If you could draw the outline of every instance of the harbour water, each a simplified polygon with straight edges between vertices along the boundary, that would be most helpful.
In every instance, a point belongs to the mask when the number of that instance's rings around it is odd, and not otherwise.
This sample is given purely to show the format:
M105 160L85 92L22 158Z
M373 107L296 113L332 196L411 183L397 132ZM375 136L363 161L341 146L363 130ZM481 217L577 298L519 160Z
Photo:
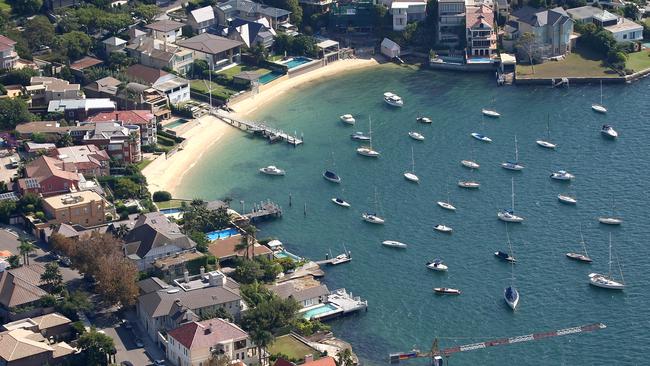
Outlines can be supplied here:
M650 166L649 79L626 85L605 86L604 103L610 110L605 116L591 112L590 105L599 100L599 85L553 89L547 86L495 88L493 76L419 71L389 64L301 87L251 117L287 131L304 133L305 144L295 149L285 144L272 145L233 130L233 137L206 153L183 180L179 196L210 199L232 197L235 208L270 198L284 206L284 218L260 226L260 237L272 236L281 239L290 252L320 260L330 248L337 255L345 247L352 252L353 262L327 269L325 281L333 289L343 287L369 301L369 312L331 322L335 334L350 342L365 365L386 364L389 352L410 350L414 346L426 351L437 336L442 348L500 338L603 321L609 328L597 332L467 352L450 358L451 365L548 365L645 364L650 342L649 324L648 227L648 170ZM515 284L522 296L518 310L512 313L503 300L503 290L510 282L510 266L494 258L494 250L507 250L505 224L496 218L497 210L510 207L510 177L515 179L516 212L527 220L521 224L508 224L517 262L514 268ZM608 235L611 231L615 256L620 259L627 285L624 293L591 288L587 276L591 272L607 272ZM355 154L358 144L348 137L353 131L368 131L368 117L373 120L373 145L383 155L375 160ZM581 250L579 230L581 224L593 265L567 260L565 252ZM361 221L361 212L374 209L374 187L378 192L379 211L387 222L380 227ZM521 172L504 171L498 164L514 158L514 134L518 138L520 162L527 167ZM607 227L597 222L597 217L611 213L613 196L615 213L625 219L621 227ZM404 109L389 108L382 100L382 92L391 90L405 98ZM546 116L550 116L551 140L559 145L557 151L543 150L534 141L546 136ZM563 168L577 176L571 184L550 180L549 173ZM450 268L447 274L428 270L424 263L440 256ZM412 145L420 184L407 182L402 174L410 168ZM621 135L617 141L603 139L599 133L602 123L612 124ZM288 172L283 178L258 174L259 167L274 164ZM462 289L461 297L435 296L431 288L443 286ZM481 182L480 190L470 191L456 187L458 179L471 179ZM329 167L343 178L340 186L324 180L320 174ZM558 202L557 193L576 195L579 204L571 207ZM482 118L480 108L494 106L503 116L499 119ZM410 245L405 251L381 246L382 240L397 240ZM447 198L447 191L457 212L444 211L434 203ZM353 113L358 123L352 128L338 120L343 113ZM494 139L490 145L471 139L470 132L480 132ZM472 158L482 165L472 173L458 162ZM349 210L335 205L329 199L340 195L353 205ZM455 229L451 236L433 231L433 226L443 223ZM416 124L415 117L423 114L433 118L432 125ZM407 133L415 129L427 138L422 142L411 140Z

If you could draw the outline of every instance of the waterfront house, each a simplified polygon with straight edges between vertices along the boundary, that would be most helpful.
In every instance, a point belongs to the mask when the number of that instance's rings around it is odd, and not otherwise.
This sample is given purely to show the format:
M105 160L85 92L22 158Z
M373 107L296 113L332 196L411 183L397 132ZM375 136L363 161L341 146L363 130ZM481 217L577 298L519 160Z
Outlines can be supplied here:
M173 279L181 277L188 266L198 260L205 260L206 254L200 252L193 249L193 250L175 253L155 259L152 265L154 269L154 273L162 278L163 280L171 282Z
M153 38L164 42L173 43L182 36L182 28L185 24L169 19L154 22L144 26L150 33Z
M268 22L263 18L257 21L249 21L237 18L229 22L229 26L225 30L225 35L227 38L242 42L249 48L260 45L267 49L271 48L274 42L274 38L276 34L275 30L264 24Z
M381 44L381 52L382 54L390 59L401 56L400 55L401 49L399 45L395 42L391 40L388 38L384 38Z
M330 356L320 357L322 358L314 359L314 355L310 354L305 356L303 362L300 363L300 366L337 366L336 362L334 358ZM296 363L290 362L282 358L278 358L272 366L296 366Z
M50 223L60 223L77 224L85 226L91 226L100 225L106 222L106 216L110 210L110 205L104 198L94 191L82 191L77 192L48 197L43 200L43 209Z
M123 239L125 243L123 248L126 257L135 262L139 271L148 270L153 268L153 263L156 259L169 256L178 253L191 250L196 247L196 243L180 231L180 227L175 222L171 222L162 212L150 212L139 216L131 230L125 235Z
M43 309L36 306L41 298L48 293L40 287L43 285L41 277L45 270L43 266L37 263L32 263L21 267L6 269L0 273L0 323L17 320L29 317L40 315Z
M437 16L438 20L438 29L437 33L438 39L438 43L451 47L457 47L460 43L461 35L465 34L464 30L465 16L465 0L438 0L438 12Z
M185 79L164 71L139 64L135 64L126 69L126 74L132 81L153 87L155 89L165 93L170 104L177 104L190 100L190 91L189 82Z
M216 19L213 7L209 5L204 7L192 10L188 16L187 20L187 24L191 27L193 32L197 34L201 34L207 32L208 29L216 24Z
M14 68L19 57L15 49L16 42L9 38L3 35L0 35L0 69L6 69L10 70Z
M95 123L89 123L93 128L85 133L81 142L84 144L92 144L98 146L101 150L106 150L111 157L126 164L133 163L137 163L142 160L141 151L141 147L140 128L136 125L122 125L118 123L110 122L99 122Z
M644 40L643 33L643 26L633 21L622 17L618 17L616 24L605 26L604 29L611 33L617 42L621 43L626 42L636 42Z
M187 74L191 69L193 61L192 52L181 48L173 44L166 40L162 40L151 37L141 37L136 40L136 42L127 46L126 50L129 55L137 60L140 64L157 69L169 69L183 75Z
M489 58L496 55L497 47L493 9L485 5L478 6L467 6L465 14L466 20L466 37L467 53L468 57L477 56L484 56Z
M242 362L246 365L258 364L257 348L252 342L247 333L236 325L223 319L215 318L199 322L189 322L169 331L167 335L168 343L166 354L168 360L175 366L201 366L211 364L215 354L224 357L232 364Z
M426 15L426 7L427 3L426 0L391 0L389 7L389 11L392 16L392 26L394 31L403 31L406 27L407 23L421 21L425 19Z
M50 101L54 100L69 99L76 99L84 97L80 89L80 84L71 84L66 80L50 77L36 76L30 78L30 86L26 86L25 89L26 94L31 97L31 106L37 106L48 105Z
M165 93L149 86L133 82L129 82L118 94L116 101L121 109L130 110L147 110L153 113L158 120L171 118L171 112L168 107L169 103Z
M123 110L125 111L107 112L101 112L89 117L86 121L91 122L116 122L122 125L134 125L139 126L140 130L141 145L144 146L155 145L157 142L157 127L156 116L151 111L145 110Z
M221 261L224 261L236 258L242 258L247 256L246 250L243 249L239 250L236 249L237 245L242 242L243 236L239 234L222 239L218 239L209 244L208 249L209 252ZM273 252L267 247L256 242L248 250L248 257L262 257L268 259L273 259Z
M200 59L206 61L212 70L216 70L232 64L240 62L241 54L241 47L244 43L243 42L222 37L207 33L204 33L191 38L177 42L178 45L193 51L195 60Z
M237 18L252 21L256 21L263 17L269 22L270 27L277 30L284 25L288 25L291 12L286 10L247 0L228 0L218 3L215 7L215 11L218 18L218 24L222 26L228 26L231 21Z
M49 196L77 191L79 188L80 176L73 165L67 165L61 160L47 156L42 156L30 162L25 167L25 178L18 179L18 186L21 194L31 193Z
M186 271L183 277L173 281L173 285L168 285L159 289L153 286L148 293L141 295L138 299L136 306L138 319L149 337L158 345L167 346L168 342L163 334L185 323L199 320L202 314L210 314L222 307L227 312L235 319L239 319L242 311L246 308L239 291L239 284L218 271L214 271L190 277Z
M330 10L329 19L330 27L340 32L346 32L350 29L357 31L369 31L373 29L375 25L374 24L375 5L372 1L362 0L348 3L340 3L334 2Z
M102 40L102 44L107 55L108 54L124 50L125 47L127 43L127 41L123 39L113 36L109 38L108 38L103 41Z
M577 23L581 23L585 24L589 23L593 23L602 27L603 26L603 21L607 22L613 20L614 22L606 25L611 25L616 23L618 16L604 9L596 7L589 5L585 6L568 9L566 10L567 14Z
M83 121L89 116L96 113L106 111L113 112L116 108L116 103L107 98L89 98L85 99L69 99L53 100L49 102L47 112L50 113L58 112L63 113L64 118L68 121Z
M326 285L322 284L311 276L307 276L278 283L269 287L268 289L283 299L291 298L298 302L303 307L308 307L326 302L330 292Z
M512 40L514 45L519 37L526 33L530 33L534 35L537 44L539 44L539 52L541 57L547 57L563 55L571 51L572 47L573 20L569 16L567 12L562 8L558 7L551 9L539 9L526 6L524 6L511 12L511 18L516 24L507 38Z
M75 170L87 177L92 177L109 176L110 158L107 152L98 148L97 146L91 144L89 145L83 145L57 148L53 154L56 158L60 160L65 164L69 164L74 166Z
M89 124L61 125L58 121L37 121L33 122L28 122L17 125L15 129L21 139L28 139L32 138L33 134L37 133L45 136L47 140L56 141L66 134L70 135L75 143L81 142L87 132L94 129L94 126Z

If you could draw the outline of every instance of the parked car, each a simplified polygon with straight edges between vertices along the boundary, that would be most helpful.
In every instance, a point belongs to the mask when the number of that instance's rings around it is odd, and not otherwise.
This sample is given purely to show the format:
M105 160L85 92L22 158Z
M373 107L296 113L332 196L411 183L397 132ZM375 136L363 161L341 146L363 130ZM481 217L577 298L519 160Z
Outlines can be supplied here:
M144 347L144 343L143 343L142 339L139 339L139 338L135 340L135 343L138 348L140 348Z
M124 328L128 329L132 329L132 326L130 322L126 319L122 319L121 322L122 326L124 326Z
M129 361L123 361L119 364L122 366L134 366L133 363L132 363Z

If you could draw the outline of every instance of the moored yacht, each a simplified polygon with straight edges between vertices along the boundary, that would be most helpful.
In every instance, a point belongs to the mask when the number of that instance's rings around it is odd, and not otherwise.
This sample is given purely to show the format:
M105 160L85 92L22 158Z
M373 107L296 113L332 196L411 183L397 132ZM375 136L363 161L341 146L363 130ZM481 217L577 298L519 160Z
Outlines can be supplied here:
M370 137L365 135L363 132L359 131L357 131L350 135L351 139L359 141L370 141L371 138Z
M514 178L511 178L511 209L503 209L498 212L497 216L501 221L515 223L520 223L524 221L524 218L515 214L514 211L515 204L514 185Z
M286 174L285 170L280 169L273 165L269 165L269 166L262 168L259 169L260 172L264 174L278 176L283 176Z
M362 219L367 222L374 224L384 224L385 220L374 213L363 213L362 215Z
M544 148L551 149L555 149L557 145L551 142L550 141L550 116L548 116L547 119L547 140L541 140L543 139L536 140L536 143L540 146Z
M452 228L445 225L439 224L434 227L435 230L446 233L452 233L453 231L453 229Z
M479 133L473 132L475 133L471 133L471 136L476 139L485 142L493 142L491 141L493 140L488 137Z
M373 149L372 144L372 122L370 118L369 120L369 142L368 146L363 146L356 149L357 153L364 156L376 158L380 156L379 152Z
M472 169L477 169L481 166L479 164L472 160L461 160L461 164L466 167Z
M432 261L426 263L427 268L431 269L435 271L446 271L448 270L448 266L444 264L442 260L438 258L437 258Z
M415 131L410 131L408 134L411 138L415 140L422 141L425 139L423 135Z
M607 275L603 274L595 273L591 273L588 275L591 285L607 289L622 290L625 288L622 271L619 265L619 269L621 280L619 281L614 279L612 275L612 253L611 232L609 238L609 270Z
M469 189L477 189L480 187L480 183L473 181L459 181L458 184L459 187Z
M416 121L420 123L432 123L432 119L428 117L421 116L416 118Z
M482 109L482 114L488 117L497 118L501 116L496 110L490 109L484 109L486 108Z
M550 176L551 179L566 181L572 180L576 177L574 175L564 170L560 170L556 172L553 172Z
M515 263L516 261L516 259L506 252L500 251L498 251L493 254L498 258L508 262Z
M331 182L338 183L340 183L341 182L341 178L335 172L328 170L326 170L323 174L323 178Z
M519 301L519 294L516 288L512 286L508 286L504 291L504 299L509 307L513 310L515 310L518 305Z
M568 204L575 204L577 203L577 199L568 195L562 194L558 194L557 197L559 201Z
M440 294L442 295L446 294L453 295L460 295L461 293L462 292L458 289L442 287L438 287L433 289L436 294Z
M457 208L448 202L440 201L438 201L437 204L442 208L448 210L455 211L456 209Z
M343 207L347 207L346 208L351 206L349 203L341 198L337 197L333 198L332 197L331 201L336 204Z
M401 97L391 92L385 92L384 95L384 101L388 104L395 107L401 107L405 104L404 103Z
M618 132L610 125L606 124L602 126L601 130L601 134L604 136L615 139L616 138L618 137Z
M350 125L354 125L356 121L354 117L350 114L345 114L340 116L340 120L345 123Z
M389 240L387 240L382 242L382 245L390 247L403 249L407 248L407 244L397 241Z

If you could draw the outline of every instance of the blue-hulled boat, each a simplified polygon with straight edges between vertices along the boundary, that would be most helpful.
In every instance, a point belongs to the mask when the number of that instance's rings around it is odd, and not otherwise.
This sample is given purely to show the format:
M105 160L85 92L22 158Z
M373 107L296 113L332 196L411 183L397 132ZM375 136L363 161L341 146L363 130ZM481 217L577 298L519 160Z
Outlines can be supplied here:
M327 170L323 173L323 177L330 182L339 183L341 182L341 178L335 173L333 171Z

